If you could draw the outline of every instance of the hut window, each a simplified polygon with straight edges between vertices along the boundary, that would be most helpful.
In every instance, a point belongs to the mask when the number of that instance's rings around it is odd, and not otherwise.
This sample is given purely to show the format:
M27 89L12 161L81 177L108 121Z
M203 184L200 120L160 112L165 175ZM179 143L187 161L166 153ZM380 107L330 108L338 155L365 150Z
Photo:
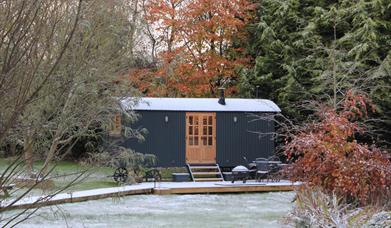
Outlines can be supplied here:
M213 146L214 144L214 126L213 115L212 115L208 113L207 114L201 113L193 113L195 114L188 115L187 122L188 120L187 129L187 134L188 145L191 146Z
M213 145L212 137L208 137L208 145Z
M198 136L195 136L194 139L194 145L199 145L199 141L198 138L199 140Z
M194 135L192 136L193 138L193 145L197 146L198 144L199 146L199 137L198 139L199 135L199 130L198 126L194 126Z
M113 116L113 120L111 126L111 128L109 132L110 135L120 135L121 133L121 115L122 114L118 113Z
M198 117L194 118L192 117L194 116L190 116L189 119L188 131L188 135L189 145L191 146L195 146L199 145L199 126L195 124L198 123Z
M203 125L207 125L207 117L205 115L203 118Z
M207 141L207 137L206 136L202 136L201 138L202 142L202 145L208 145Z

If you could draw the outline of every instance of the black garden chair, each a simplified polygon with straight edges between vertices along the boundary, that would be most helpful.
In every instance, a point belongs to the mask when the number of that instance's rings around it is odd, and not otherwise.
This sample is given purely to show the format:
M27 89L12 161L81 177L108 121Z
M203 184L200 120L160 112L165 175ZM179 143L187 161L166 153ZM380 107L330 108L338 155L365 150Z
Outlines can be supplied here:
M256 172L255 179L258 181L267 180L270 170L269 163L268 159L264 158L257 158L254 162L256 165L257 170Z
M269 180L272 182L279 182L281 179L281 172L280 172L282 168L282 163L278 156L272 156L268 158L269 166Z
M255 176L257 181L262 181L264 180L274 182L279 182L281 178L280 171L282 166L282 162L280 160L277 156L272 156L268 158L257 158L254 162L256 165L257 170L256 172L256 176Z

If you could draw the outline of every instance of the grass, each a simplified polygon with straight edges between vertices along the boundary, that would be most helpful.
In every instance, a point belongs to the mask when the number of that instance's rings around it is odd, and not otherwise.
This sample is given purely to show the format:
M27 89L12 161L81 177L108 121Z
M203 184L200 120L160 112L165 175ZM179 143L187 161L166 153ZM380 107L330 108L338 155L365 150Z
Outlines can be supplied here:
M6 168L9 163L10 162L5 159L0 159L0 171L2 171Z
M187 173L187 171L185 167L170 167L168 168L159 168L159 170L161 174L163 180L171 180L172 178L172 173Z
M113 175L115 169L108 167L96 167L84 165L75 162L67 161L62 161L57 163L53 170L51 174L51 178L54 182L55 186L55 189L60 189L65 187L69 183L73 180L81 173L85 173L82 178L69 188L68 187L67 191L72 190L72 191L93 189L98 188L119 186L113 180L110 176ZM0 172L3 172L11 162L11 159L0 158ZM34 163L34 170L40 170L43 165L43 161L39 161Z
M91 181L84 181L77 185L74 185L76 186L69 188L72 190L87 190L101 188L116 187L119 185L112 180L93 180Z
M73 162L59 162L53 171L54 178L55 184L57 188L62 188L75 178L81 173L85 173L79 181L74 185L69 188L69 190L77 191L78 190L86 190L99 188L110 187L114 187L119 185L111 177L116 169L108 167L96 167L81 165L77 163Z
M71 181L81 172L86 172L82 179L67 189L66 191L74 191L94 189L98 188L115 187L119 185L111 178L116 168L106 167L96 167L75 162L69 161L61 161L56 164L54 169L51 174L56 189L60 189L63 188ZM179 172L187 172L184 167L172 167L168 168L158 168L162 175L162 179L167 181L172 179L172 173ZM0 158L0 172L3 172L10 163L11 159ZM43 161L38 161L34 163L34 169L39 170L43 165Z

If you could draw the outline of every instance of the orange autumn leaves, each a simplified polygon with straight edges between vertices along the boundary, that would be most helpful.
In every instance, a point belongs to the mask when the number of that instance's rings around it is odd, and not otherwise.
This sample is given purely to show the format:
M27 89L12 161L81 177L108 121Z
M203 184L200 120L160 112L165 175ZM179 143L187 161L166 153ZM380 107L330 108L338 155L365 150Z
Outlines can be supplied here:
M323 107L319 112L320 121L306 126L297 134L292 139L286 146L285 152L289 159L295 160L289 174L292 180L306 182L311 186L321 186L326 192L334 192L346 199L357 200L364 204L372 197L376 195L381 195L390 190L391 182L391 164L385 153L376 147L358 143L355 139L356 135L363 132L365 128L359 125L356 121L367 117L367 111L371 106L364 95L355 94L349 90L344 101L342 110L336 111L329 107Z
M154 68L135 70L129 74L130 78L140 90L148 95L163 96L204 96L213 95L218 87L223 86L228 87L228 93L233 92L238 68L247 63L248 59L243 56L243 50L235 47L235 41L244 37L244 27L249 18L249 13L253 6L246 0L149 0L145 6L145 18L151 25L158 41L162 44L157 51L156 63Z

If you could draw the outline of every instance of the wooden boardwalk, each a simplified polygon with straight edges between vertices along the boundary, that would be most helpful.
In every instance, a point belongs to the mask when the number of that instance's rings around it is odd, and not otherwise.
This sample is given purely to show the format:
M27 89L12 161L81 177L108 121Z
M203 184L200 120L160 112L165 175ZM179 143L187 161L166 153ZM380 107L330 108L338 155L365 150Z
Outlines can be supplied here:
M27 197L13 205L7 208L7 210L17 209L32 208L55 205L67 203L73 203L115 197L119 197L131 195L148 194L158 194L162 195L171 194L193 194L226 193L266 192L277 191L292 191L301 183L294 183L287 181L275 182L277 183L253 182L250 181L245 184L241 182L236 182L233 184L230 182L174 182L146 183L118 187L106 188L66 193L62 193L52 197L48 196L37 196ZM4 210L6 205L7 205L13 200L11 199L7 201L2 201L2 205L0 205L0 212Z
M176 184L172 186L165 188L155 188L154 191L155 194L193 194L226 193L236 193L261 192L284 191L293 191L298 184L293 184L289 182L279 183L252 183L250 182L246 184L240 183L231 184L231 182L206 182L202 183L198 182L189 186L185 184Z

